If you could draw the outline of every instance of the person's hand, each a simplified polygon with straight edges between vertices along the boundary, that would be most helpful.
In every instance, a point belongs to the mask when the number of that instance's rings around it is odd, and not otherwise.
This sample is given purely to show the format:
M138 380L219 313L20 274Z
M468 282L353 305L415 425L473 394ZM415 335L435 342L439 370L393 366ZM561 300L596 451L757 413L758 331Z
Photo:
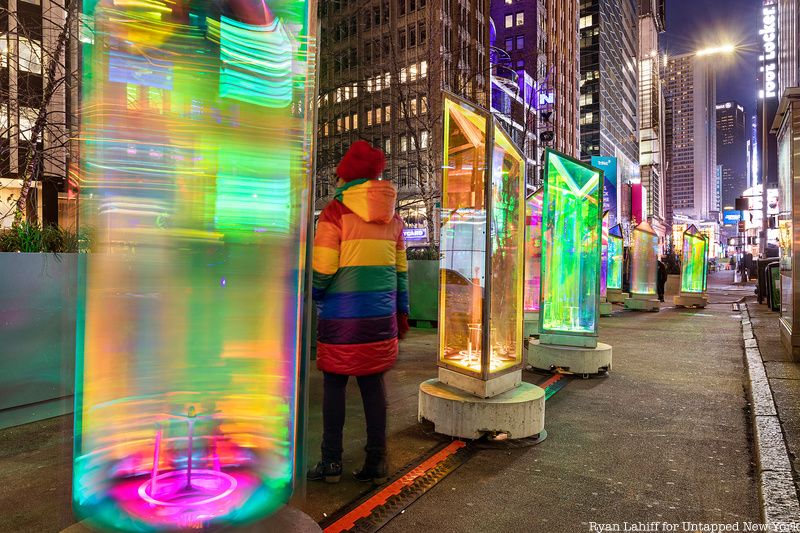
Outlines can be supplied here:
M404 313L398 313L397 316L398 333L398 337L400 340L404 339L406 335L410 328L408 322L408 315Z

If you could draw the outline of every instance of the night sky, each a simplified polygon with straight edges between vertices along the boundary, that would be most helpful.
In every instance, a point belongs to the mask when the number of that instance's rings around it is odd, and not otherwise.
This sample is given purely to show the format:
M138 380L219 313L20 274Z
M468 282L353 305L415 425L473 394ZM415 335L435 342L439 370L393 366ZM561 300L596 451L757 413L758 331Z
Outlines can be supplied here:
M755 113L758 88L756 78L758 71L760 8L761 4L760 0L667 0L666 6L667 14L666 32L661 35L661 49L670 54L678 54L725 42L731 42L737 45L738 49L735 57L720 62L717 78L717 102L733 99L744 105L749 118Z

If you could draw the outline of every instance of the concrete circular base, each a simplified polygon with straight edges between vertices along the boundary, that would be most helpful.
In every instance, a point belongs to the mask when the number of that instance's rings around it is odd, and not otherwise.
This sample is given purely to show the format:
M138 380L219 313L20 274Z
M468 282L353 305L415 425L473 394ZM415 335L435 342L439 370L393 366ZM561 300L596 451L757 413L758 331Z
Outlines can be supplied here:
M674 305L680 307L695 307L704 308L708 303L708 298L706 294L702 293L698 294L685 293L681 293L674 296Z
M625 308L631 310L648 311L652 311L656 312L660 311L660 303L657 298L649 297L631 297L625 299Z
M477 439L487 433L506 433L510 439L524 438L539 434L544 428L545 394L542 388L523 382L516 388L491 398L481 398L442 383L436 379L431 379L420 384L418 417L420 421L427 420L434 424L436 433L467 439Z
M594 348L589 348L543 344L536 340L531 340L529 345L527 361L533 367L538 369L551 370L558 368L577 374L585 376L592 374L604 373L612 369L612 346L601 342Z

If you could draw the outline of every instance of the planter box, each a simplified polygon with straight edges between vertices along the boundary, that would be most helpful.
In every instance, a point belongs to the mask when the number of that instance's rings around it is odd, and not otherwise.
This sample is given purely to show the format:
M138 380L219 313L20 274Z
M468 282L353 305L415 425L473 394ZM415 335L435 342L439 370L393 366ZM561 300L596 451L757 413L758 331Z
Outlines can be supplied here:
M0 392L0 429L73 412L76 326L76 305L78 254L14 253L0 253Z
M416 321L427 321L435 324L438 320L439 274L439 260L410 260L408 264L409 292L410 312L409 319Z

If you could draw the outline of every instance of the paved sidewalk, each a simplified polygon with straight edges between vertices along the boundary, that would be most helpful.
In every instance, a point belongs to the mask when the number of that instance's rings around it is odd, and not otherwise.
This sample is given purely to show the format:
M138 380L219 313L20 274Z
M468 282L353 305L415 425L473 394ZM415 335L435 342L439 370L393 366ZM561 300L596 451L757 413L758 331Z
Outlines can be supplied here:
M747 307L750 314L753 330L765 368L792 465L795 484L800 494L800 363L792 362L781 345L778 321L778 313L771 311L766 304L758 304L755 296L746 298Z
M447 532L524 531L577 533L589 530L590 522L618 524L625 522L693 522L714 523L759 522L759 509L745 380L740 319L728 303L713 304L702 310L675 309L668 302L661 313L620 312L601 321L601 340L614 346L614 366L607 379L573 380L546 404L547 440L533 448L502 451L483 450L389 523L384 532L428 531ZM749 288L729 287L726 278L712 275L711 302L740 300Z
M670 277L667 302L662 313L616 312L615 316L601 320L601 340L614 346L614 368L607 379L573 380L547 402L546 425L550 437L536 448L481 451L390 523L385 531L486 532L526 531L575 533L588 530L588 522L675 521L730 522L760 519L745 388L740 320L728 302L737 301L753 290L731 285L725 276L712 275L711 306L702 310L680 310L672 307L670 294L677 286L675 275ZM0 431L0 507L3 511L1 532L56 533L73 522L70 512L71 416ZM436 330L417 330L404 342L398 366L387 376L389 395L389 444L393 469L398 469L443 439L425 432L416 420L418 384L436 373ZM369 489L348 479L339 485L310 484L303 509L318 521ZM350 470L360 465L364 440L362 407L354 380L348 391L345 467ZM321 389L318 374L313 373L309 441L305 451L312 462L318 457ZM542 375L525 372L525 379L540 383Z

